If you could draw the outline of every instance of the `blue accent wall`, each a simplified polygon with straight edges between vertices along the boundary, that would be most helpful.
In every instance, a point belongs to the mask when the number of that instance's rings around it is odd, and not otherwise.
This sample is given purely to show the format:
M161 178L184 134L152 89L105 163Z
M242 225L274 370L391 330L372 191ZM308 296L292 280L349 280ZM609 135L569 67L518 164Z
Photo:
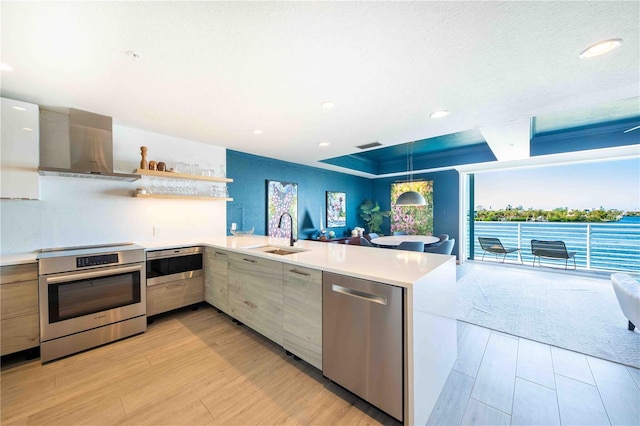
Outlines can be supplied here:
M227 231L233 222L237 223L239 228L246 229L255 228L255 235L266 235L266 179L298 183L298 235L301 240L310 237L319 229L320 215L322 211L323 228L326 227L326 191L346 192L347 212L347 227L329 228L335 232L337 237L342 237L346 231L363 225L359 208L363 201L372 197L372 183L370 179L350 175L249 154L227 149L227 175L235 180L229 187L229 194L235 201L227 203Z
M433 180L433 217L434 235L447 234L452 238L456 238L456 243L454 247L454 254L456 254L460 239L459 224L460 205L459 202L459 173L454 170L448 170L439 172L419 174L412 175L414 180ZM386 178L373 181L373 199L378 201L383 210L390 210L390 198L391 184L395 182L398 178ZM382 227L384 234L390 235L390 219L386 217Z

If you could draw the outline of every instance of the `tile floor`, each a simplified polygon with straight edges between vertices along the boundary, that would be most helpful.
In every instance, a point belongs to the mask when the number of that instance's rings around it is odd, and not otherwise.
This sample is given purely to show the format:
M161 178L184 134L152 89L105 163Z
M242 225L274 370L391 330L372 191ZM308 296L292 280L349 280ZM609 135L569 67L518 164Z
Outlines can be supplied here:
M428 422L430 425L640 425L640 370L578 353L502 333L459 321L458 326L458 358Z

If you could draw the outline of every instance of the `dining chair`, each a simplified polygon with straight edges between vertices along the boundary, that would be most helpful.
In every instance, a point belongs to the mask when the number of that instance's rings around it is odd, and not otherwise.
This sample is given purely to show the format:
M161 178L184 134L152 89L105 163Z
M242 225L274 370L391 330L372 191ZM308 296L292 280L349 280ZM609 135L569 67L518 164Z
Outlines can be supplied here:
M445 241L434 247L425 247L423 251L429 253L442 254L451 255L455 243L455 239L449 239Z
M415 251L420 252L424 251L424 243L419 241L404 241L399 244L396 248L396 249L400 250Z
M368 234L369 238L370 239L379 238L379 235L376 233L370 233Z
M360 245L363 246L371 247L375 247L370 241L363 237L360 237Z
M394 230L393 235L396 236L408 235L407 232L403 231L395 231Z
M425 244L425 250L426 252L428 248L430 249L434 249L440 246L444 242L450 239L448 234L440 234L438 237L439 240L433 243L427 244Z

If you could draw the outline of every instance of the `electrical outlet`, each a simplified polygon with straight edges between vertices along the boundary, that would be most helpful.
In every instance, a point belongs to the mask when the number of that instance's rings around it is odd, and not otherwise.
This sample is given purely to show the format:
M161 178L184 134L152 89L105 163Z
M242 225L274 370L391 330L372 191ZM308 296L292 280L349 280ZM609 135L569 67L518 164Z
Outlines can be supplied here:
M231 230L236 230L237 228L237 224L235 223L231 223Z
M153 236L157 237L160 236L160 228L158 226L154 226L153 229Z

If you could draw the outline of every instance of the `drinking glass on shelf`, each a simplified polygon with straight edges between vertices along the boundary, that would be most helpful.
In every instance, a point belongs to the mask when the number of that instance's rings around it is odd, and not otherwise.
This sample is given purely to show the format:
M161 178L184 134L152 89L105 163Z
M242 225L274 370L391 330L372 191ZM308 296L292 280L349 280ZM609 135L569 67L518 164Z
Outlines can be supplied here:
M151 178L150 181L149 188L148 186L147 192L150 194L157 194L158 192L157 183L157 179L155 178Z
M224 178L226 177L226 169L225 165L219 165L218 170L218 176Z
M178 173L182 174L186 174L186 163L182 162L177 162L175 166L175 171Z

